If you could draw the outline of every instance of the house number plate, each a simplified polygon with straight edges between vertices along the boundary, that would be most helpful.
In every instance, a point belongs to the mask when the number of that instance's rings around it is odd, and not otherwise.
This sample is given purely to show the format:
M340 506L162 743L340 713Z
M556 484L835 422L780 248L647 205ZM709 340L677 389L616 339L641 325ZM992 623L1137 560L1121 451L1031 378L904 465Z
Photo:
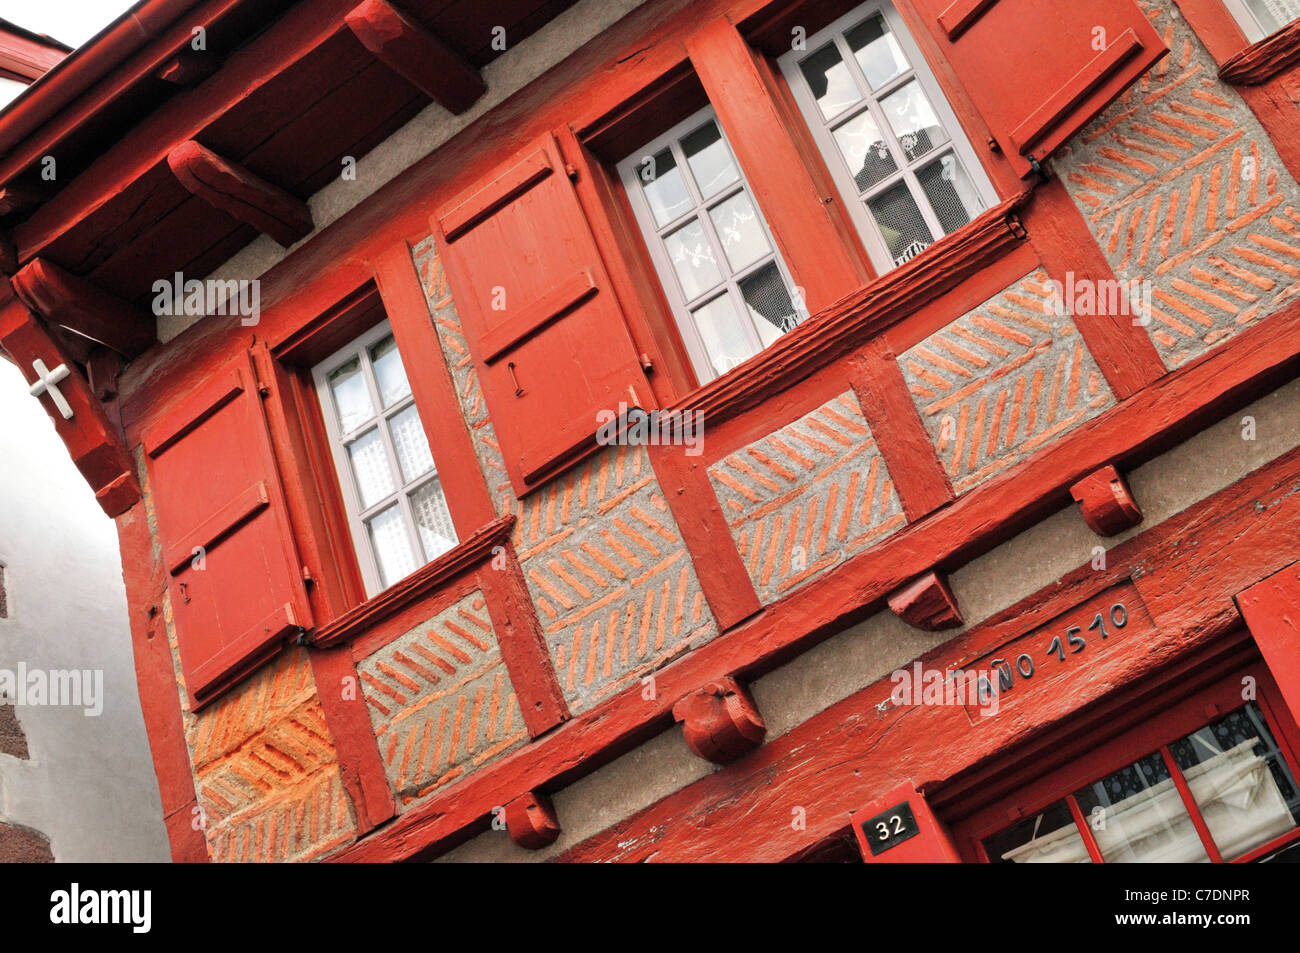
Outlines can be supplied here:
M905 801L865 821L861 825L867 843L874 857L919 834L919 828L909 803Z

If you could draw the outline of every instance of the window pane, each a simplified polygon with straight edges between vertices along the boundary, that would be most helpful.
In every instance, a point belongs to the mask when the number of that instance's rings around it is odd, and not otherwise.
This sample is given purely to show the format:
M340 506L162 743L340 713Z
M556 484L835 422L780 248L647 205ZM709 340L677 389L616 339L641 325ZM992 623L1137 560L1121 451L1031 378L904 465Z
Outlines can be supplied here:
M1209 858L1160 753L1155 752L1077 792L1075 796L1095 838L1104 861L1110 863L1151 862L1208 862Z
M1300 17L1300 0L1246 0L1247 5L1258 20L1266 36L1270 35L1292 21Z
M946 141L947 137L938 118L919 83L913 80L882 100L881 106L909 162L927 153L937 145Z
M380 433L375 427L348 445L348 451L363 509L375 504L394 491L395 487L390 466Z
M1224 860L1232 860L1295 828L1300 817L1300 798L1292 771L1283 758L1257 706L1253 703L1172 744L1170 749L1187 782L1196 803Z
M704 344L715 377L725 373L753 355L754 350L741 324L741 320L729 295L723 294L693 312L693 317Z
M904 182L900 182L869 201L868 206L883 236L896 265L900 265L914 257L931 244L933 238L914 199Z
M426 560L430 560L455 546L457 538L446 504L439 480L433 479L424 484L411 495L410 499Z
M950 153L917 171L917 178L946 234L953 232L971 220L983 207L966 172L954 154Z
M1087 849L1065 801L1059 801L1041 813L1027 818L983 842L989 861L993 863L1092 863Z
M390 585L414 571L417 567L411 548L409 537L398 506L391 506L368 521L368 528L384 586Z
M389 424L390 430L397 453L404 483L409 483L433 468L434 462L421 421L415 406L411 406L392 417Z
M707 239L703 227L698 218L693 218L685 225L665 237L665 244L669 255L682 286L683 293L688 300L693 299L718 284L722 276L714 257L714 252Z
M876 14L863 23L847 32L845 36L872 88L876 89L905 72L909 65L895 38L886 25L882 15Z
M706 198L739 180L740 174L733 157L715 122L711 121L681 140L682 149L701 194Z
M372 417L375 413L367 386L362 372L359 358L354 358L327 375L329 384L333 396L340 428L345 433L349 433Z
M384 407L389 407L411 393L409 385L394 338L390 335L371 348L370 355L376 376L378 388Z
M692 204L680 170L671 151L666 148L652 157L647 157L636 164L636 172L641 181L646 198L657 224L663 226L685 214Z
M710 209L710 215L733 272L742 270L770 253L771 249L756 211L747 192L741 191Z
M775 261L756 271L739 282L739 286L764 348L771 345L784 333L799 324L799 316L793 306L784 280Z
M800 62L799 66L824 116L830 119L861 99L860 93L840 55L835 43L828 43Z
M834 137L860 192L864 192L897 170L897 166L875 120L867 110L834 130Z

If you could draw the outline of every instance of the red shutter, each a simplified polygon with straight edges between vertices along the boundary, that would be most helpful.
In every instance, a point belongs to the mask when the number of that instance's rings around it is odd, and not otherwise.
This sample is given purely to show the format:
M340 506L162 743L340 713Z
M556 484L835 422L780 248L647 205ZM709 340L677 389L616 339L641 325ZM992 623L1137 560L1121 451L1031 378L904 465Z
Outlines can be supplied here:
M918 14L924 19L1012 165L1022 177L1031 173L1029 154L1041 161L1104 109L1167 51L1160 36L1133 0L911 0Z
M262 401L251 359L246 355L145 432L144 441L159 536L168 573L172 609L184 676L195 706L203 704L279 650L285 637L311 625L311 616Z
M617 410L619 402L649 408L652 397L620 307L554 137L548 134L437 212L431 224L511 479L518 493L533 487L558 464L595 440L598 410Z

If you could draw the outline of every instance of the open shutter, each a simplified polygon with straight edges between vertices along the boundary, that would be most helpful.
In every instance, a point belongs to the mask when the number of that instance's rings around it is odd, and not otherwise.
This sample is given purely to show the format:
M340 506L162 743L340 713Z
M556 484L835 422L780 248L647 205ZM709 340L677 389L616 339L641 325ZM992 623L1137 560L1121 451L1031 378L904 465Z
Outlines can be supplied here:
M539 483L553 468L595 441L598 410L619 410L618 405L648 407L652 397L620 307L556 141L549 133L483 181L438 210L433 221L435 236L510 477L520 494Z
M1013 167L1023 178L1033 171L1028 156L1043 160L1105 108L1167 51L1158 33L1133 0L911 0L918 14L924 19Z
M263 406L264 397L259 389L250 355L245 355L144 433L144 445L183 671L195 707L205 703L279 650L285 638L311 625L310 611Z

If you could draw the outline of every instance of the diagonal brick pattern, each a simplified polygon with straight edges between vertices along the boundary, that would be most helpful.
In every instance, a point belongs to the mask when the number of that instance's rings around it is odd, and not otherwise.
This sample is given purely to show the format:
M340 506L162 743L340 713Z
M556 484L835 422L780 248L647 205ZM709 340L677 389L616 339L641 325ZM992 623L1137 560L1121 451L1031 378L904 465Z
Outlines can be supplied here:
M343 785L334 745L323 715L305 649L288 650L222 699L196 714L186 713L185 726L209 850L214 861L261 862L315 859L355 839L355 817Z
M709 476L761 602L769 604L850 556L886 538L905 524L901 505L886 466L855 396L847 392L790 424L720 460L709 468Z
M456 780L529 740L519 705L481 594L477 590L363 660L358 666L362 694L368 708L390 784L402 809L430 792Z
M553 658L557 676L572 711L578 712L613 694L677 655L714 637L718 633L675 522L655 478L644 448L621 446L607 448L523 501L513 539Z
M914 401L957 494L963 492L1012 465L1114 403L1113 397L1070 317L1057 311L1064 311L1058 292L1041 268L903 353L899 361Z
M1141 4L1172 52L1081 133L1055 161L1055 167L1120 279L1148 278L1153 282L1152 322L1147 329L1168 367L1177 367L1280 308L1300 291L1300 191L1248 106L1231 86L1217 80L1217 66L1170 0Z

